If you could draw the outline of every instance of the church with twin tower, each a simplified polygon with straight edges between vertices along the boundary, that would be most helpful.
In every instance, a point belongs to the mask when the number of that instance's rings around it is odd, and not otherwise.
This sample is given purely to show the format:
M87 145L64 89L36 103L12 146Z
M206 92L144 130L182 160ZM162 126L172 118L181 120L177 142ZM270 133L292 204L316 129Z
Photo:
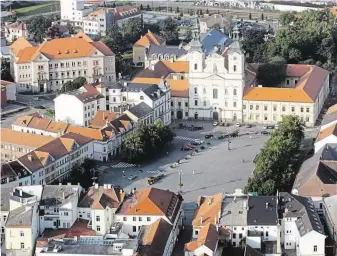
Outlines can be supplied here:
M205 49L201 42L199 30L198 24L193 32L193 38L190 44L190 49L186 55L182 56L179 60L189 60L189 117L195 119L209 119L236 122L242 122L242 100L245 83L245 59L244 52L241 50L239 42L239 31L234 29L232 33L232 41L230 45L216 45L211 47L211 49ZM205 37L202 41L205 42Z

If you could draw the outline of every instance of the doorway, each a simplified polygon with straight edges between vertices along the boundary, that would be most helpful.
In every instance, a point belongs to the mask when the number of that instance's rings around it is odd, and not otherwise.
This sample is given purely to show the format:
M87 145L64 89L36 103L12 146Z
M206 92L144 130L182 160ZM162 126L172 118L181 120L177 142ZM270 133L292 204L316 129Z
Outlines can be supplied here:
M178 110L177 113L177 119L182 119L183 117L183 112L180 110Z
M218 121L219 119L219 113L217 112L213 112L213 119L214 121Z

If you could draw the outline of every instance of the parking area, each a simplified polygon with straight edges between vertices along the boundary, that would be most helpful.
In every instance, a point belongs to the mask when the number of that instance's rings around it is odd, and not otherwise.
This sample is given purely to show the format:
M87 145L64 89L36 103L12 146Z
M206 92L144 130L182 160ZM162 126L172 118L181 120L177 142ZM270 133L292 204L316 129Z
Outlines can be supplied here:
M254 167L253 161L260 150L261 146L266 142L269 136L260 134L244 135L232 139L229 148L227 138L220 140L216 138L221 134L233 129L240 129L240 134L245 134L247 130L259 132L264 129L260 127L247 128L243 127L238 128L233 126L229 127L212 126L212 123L200 122L204 130L192 132L184 129L175 130L177 136L168 150L158 157L155 162L138 166L131 166L119 164L120 169L109 166L100 167L101 183L110 183L123 187L128 191L134 188L138 189L148 187L147 178L154 175L164 174L164 177L156 182L151 186L178 192L180 180L183 185L181 188L185 203L190 203L194 201L198 195L208 195L220 192L232 192L237 188L243 188L252 172ZM189 151L181 151L181 146L195 139L200 139L205 140L203 144L195 147L200 151L191 156ZM204 136L211 133L214 137L206 140ZM177 159L181 161L176 167L172 168L171 165L177 162ZM205 149L199 149L203 145Z

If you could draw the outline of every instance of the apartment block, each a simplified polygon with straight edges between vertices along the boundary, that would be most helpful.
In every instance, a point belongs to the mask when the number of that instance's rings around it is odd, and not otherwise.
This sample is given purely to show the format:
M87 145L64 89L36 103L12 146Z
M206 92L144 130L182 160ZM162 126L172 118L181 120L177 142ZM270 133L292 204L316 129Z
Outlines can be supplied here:
M15 160L28 153L50 142L54 139L50 137L36 134L32 134L26 133L20 131L16 131L6 128L0 128L1 136L1 159L6 161Z
M31 92L40 92L59 91L64 83L73 80L78 77L85 77L88 83L92 83L99 80L112 82L116 81L115 66L115 54L102 42L98 41L94 42L82 32L70 38L63 38L48 40L37 46L34 46L24 38L20 38L10 46L11 54L11 73L15 82L26 85Z

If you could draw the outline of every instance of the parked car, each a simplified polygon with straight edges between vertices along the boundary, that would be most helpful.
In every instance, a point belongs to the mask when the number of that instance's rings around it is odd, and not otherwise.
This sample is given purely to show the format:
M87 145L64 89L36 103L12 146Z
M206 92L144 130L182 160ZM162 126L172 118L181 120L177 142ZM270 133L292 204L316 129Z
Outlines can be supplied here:
M239 135L239 131L237 130L232 132L229 134L231 137L238 137Z
M273 129L276 127L273 125L264 125L264 127L262 128L267 129Z
M209 139L213 138L214 135L212 134L206 134L205 137L205 139Z
M214 123L213 121L213 126L218 126L219 124L219 122L215 121Z
M249 131L245 134L249 135L258 134L258 132L256 131Z
M235 127L236 126L237 127L241 127L241 124L240 123L236 123Z
M202 140L196 139L194 141L193 140L191 144L194 145L200 145L204 142Z
M261 134L264 135L269 135L271 133L267 131L261 131Z
M247 128L251 128L253 126L251 124L247 124L246 127Z
M40 101L39 97L33 97L33 100L38 101Z
M130 175L128 178L128 180L133 180L137 178L137 176L135 175Z

